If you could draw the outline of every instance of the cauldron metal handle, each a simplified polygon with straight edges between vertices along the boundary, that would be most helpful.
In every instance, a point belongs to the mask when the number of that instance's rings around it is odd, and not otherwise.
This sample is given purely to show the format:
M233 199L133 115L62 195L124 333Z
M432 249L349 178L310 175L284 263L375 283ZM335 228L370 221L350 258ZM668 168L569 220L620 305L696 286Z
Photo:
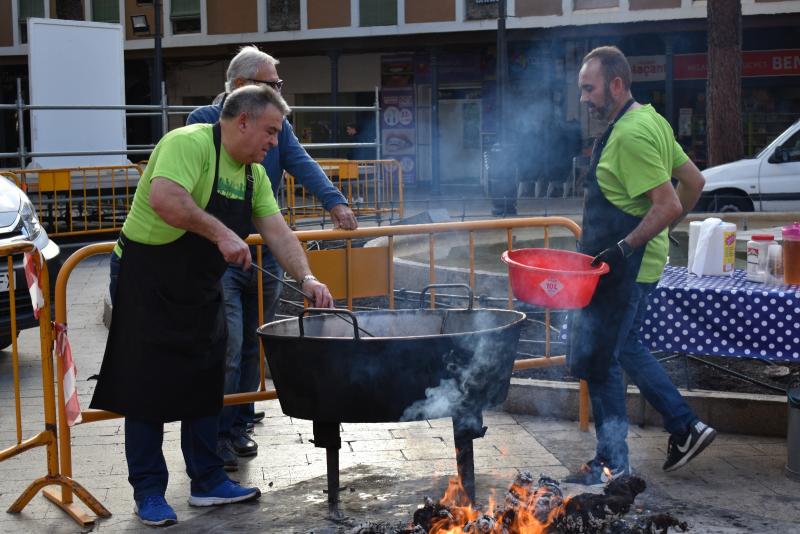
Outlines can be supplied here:
M472 310L474 297L473 296L473 292L470 286L466 284L454 283L456 284L431 284L426 286L421 290L419 307L422 308L424 307L424 300L426 292L430 289L449 288L461 288L466 289L469 298L468 305L468 310Z
M354 340L360 340L359 333L360 328L358 325L356 317L352 312L346 309L332 308L305 308L298 314L298 322L300 339L304 337L304 331L303 316L309 313L331 313L337 315L344 315L349 316L349 318L343 317L342 318L354 326Z

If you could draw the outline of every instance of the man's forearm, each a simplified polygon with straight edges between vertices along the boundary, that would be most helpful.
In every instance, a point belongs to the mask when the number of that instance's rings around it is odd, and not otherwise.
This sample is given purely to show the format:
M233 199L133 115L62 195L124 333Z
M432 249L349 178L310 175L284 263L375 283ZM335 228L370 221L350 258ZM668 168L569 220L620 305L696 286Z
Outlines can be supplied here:
M221 239L230 231L223 223L198 206L187 191L178 184L165 178L155 177L152 182L150 196L150 204L154 211L169 225L195 233L202 236L216 244Z
M651 201L651 207L640 223L625 239L633 249L644 245L664 229L679 216L681 209L681 204L670 182L667 182L645 193Z
M676 226L679 222L683 220L688 213L693 209L700 197L702 191L685 185L683 183L679 183L676 189L676 193L681 204L682 210L680 216L671 222L670 227Z
M640 246L644 245L657 235L674 220L676 211L659 206L654 205L651 209L645 216L640 223L625 239L632 248L636 248Z
M682 207L682 212L675 220L671 222L671 228L678 224L686 215L690 211L695 207L702 193L702 190L705 184L705 180L698 168L690 160L673 170L673 175L678 180L677 195Z

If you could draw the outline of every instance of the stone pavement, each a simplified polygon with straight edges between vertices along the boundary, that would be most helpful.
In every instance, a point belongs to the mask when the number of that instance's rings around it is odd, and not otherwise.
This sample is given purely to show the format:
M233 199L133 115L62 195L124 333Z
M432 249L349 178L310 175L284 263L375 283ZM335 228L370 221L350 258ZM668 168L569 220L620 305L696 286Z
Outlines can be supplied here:
M184 532L341 532L362 520L408 521L425 494L439 496L456 467L449 419L404 423L343 424L341 459L342 508L352 520L338 525L325 519L325 451L313 447L311 423L283 416L277 401L258 403L268 416L256 427L255 438L260 447L258 456L244 460L234 479L260 487L264 494L259 502L211 509L188 507L188 484L180 451L178 424L167 424L164 447L172 476L166 497L179 514L180 523L169 530ZM641 509L671 512L690 523L690 532L729 533L762 532L800 533L800 483L787 479L782 471L787 455L785 438L722 434L710 448L682 470L669 474L661 472L667 438L660 428L633 426L629 440L633 467L648 483L648 489L636 501ZM580 433L575 422L495 411L486 413L487 437L476 441L476 468L479 501L487 502L491 490L502 491L521 468L559 478L592 455L594 439L591 433ZM73 477L93 493L114 515L84 530L147 532L132 514L132 495L126 477L122 420L113 420L76 426L73 430ZM69 334L79 374L78 385L82 407L88 406L95 382L87 379L98 371L107 334L102 322L103 298L107 282L107 257L94 257L82 263L71 277L68 289ZM38 331L31 329L20 334L24 437L42 429L40 369L38 363ZM38 494L20 515L0 513L0 532L80 532L75 522ZM29 482L45 473L45 455L41 447L0 463L0 509L5 510ZM15 443L14 401L10 351L0 352L0 449ZM581 488L566 488L575 494Z

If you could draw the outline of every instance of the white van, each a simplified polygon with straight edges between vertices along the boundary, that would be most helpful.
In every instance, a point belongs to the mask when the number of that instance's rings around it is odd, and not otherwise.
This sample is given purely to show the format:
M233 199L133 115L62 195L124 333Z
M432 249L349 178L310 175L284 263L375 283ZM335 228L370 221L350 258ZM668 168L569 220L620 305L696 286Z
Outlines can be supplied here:
M702 173L706 182L696 211L719 212L750 211L800 211L800 120L798 120L757 155L753 157L705 169Z

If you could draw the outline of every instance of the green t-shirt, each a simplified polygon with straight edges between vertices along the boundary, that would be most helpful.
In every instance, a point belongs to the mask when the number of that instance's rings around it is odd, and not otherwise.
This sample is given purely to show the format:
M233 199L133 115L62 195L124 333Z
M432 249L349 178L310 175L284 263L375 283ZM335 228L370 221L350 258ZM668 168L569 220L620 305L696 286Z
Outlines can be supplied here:
M651 203L645 193L670 180L672 175L672 170L688 161L688 157L676 141L670 124L648 104L626 113L616 124L603 152L596 172L599 186L609 202L630 215L642 217L650 210ZM647 243L637 282L650 283L658 281L663 271L668 252L668 237L666 228Z
M149 200L152 177L162 177L174 181L187 190L199 207L205 209L210 199L215 167L215 152L212 134L212 124L195 124L171 131L162 138L154 150L143 175L139 182L130 211L124 223L122 231L130 239L143 244L158 245L173 242L184 234L185 230L170 226L152 209ZM220 153L218 191L221 195L235 199L244 199L245 189L245 165L237 162L228 154L223 146ZM252 211L253 217L264 217L278 213L279 209L264 167L260 164L252 164L253 183Z

